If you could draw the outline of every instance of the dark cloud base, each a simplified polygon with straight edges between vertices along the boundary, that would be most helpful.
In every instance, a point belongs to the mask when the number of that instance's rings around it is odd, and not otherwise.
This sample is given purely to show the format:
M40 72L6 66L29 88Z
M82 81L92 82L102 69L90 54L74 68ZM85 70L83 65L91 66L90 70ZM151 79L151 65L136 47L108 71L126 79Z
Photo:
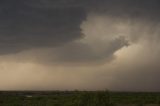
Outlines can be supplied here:
M160 61L159 54L159 48L160 34L159 30L160 20L160 0L0 0L0 62L2 62L1 67L2 80L0 80L4 86L8 84L9 89L12 85L16 88L22 87L28 80L28 86L32 89L37 85L42 85L44 78L46 79L43 84L49 83L46 88L50 88L51 84L56 83L59 81L65 86L59 86L65 88L69 82L72 86L68 88L72 88L82 83L81 88L86 87L90 88L99 87L98 85L106 86L107 81L111 83L110 87L117 90L143 90L141 91L149 90L158 91L160 87L158 84L159 78L159 65ZM131 30L130 35L124 36L115 35L117 38L110 39L108 38L105 43L102 42L103 45L93 44L89 42L90 38L86 40L85 37L89 35L84 34L81 28L81 25L87 18L92 13L98 16L107 16L113 19L120 21L124 20L129 21L129 27ZM130 49L129 53L118 63L111 62L114 58L116 52L126 46L137 45L143 46L144 51L139 49L140 53L133 58L132 57L135 51ZM106 35L96 35L96 42L99 37L105 36L108 37L107 32ZM76 70L81 70L76 72L80 73L80 76L78 73L71 74ZM60 70L58 75L55 70ZM102 45L104 49L99 51ZM33 64L38 65L35 69ZM103 75L98 75L103 73L102 70L105 70ZM143 45L144 41L148 45ZM90 65L86 69L85 65ZM112 68L108 67L109 65L113 66ZM127 40L127 36L131 38ZM29 64L25 64L26 60ZM104 64L109 62L112 64ZM70 64L70 66L66 66L66 64ZM41 70L40 74L37 70ZM13 80L14 84L10 84ZM39 69L44 66L44 69ZM36 83L40 80L39 84ZM6 70L3 73L2 70ZM77 78L77 81L73 80Z
M0 48L2 48L0 53L11 53L16 51L20 51L26 49L41 47L55 46L64 44L64 43L77 39L81 38L83 34L81 32L80 25L83 20L85 20L86 14L83 8L71 6L72 7L62 7L48 8L41 6L43 7L29 6L30 5L35 4L31 3L28 0L28 4L24 1L16 0L14 1L9 0L5 1L1 1L0 16L1 14L0 21L1 25L0 26ZM38 0L36 4L39 4Z
M1 0L0 3L0 42L1 54L16 52L21 51L27 49L41 47L46 47L50 46L52 47L66 43L82 37L82 33L80 28L80 24L84 21L88 12L94 12L98 14L100 13L108 15L115 16L119 17L128 16L132 19L139 19L137 18L148 19L156 23L159 21L159 7L160 3L159 0L143 0L139 1L139 0L114 0L110 1L108 0L80 0L82 1L70 0L66 1L66 0L40 0L32 1L30 0L26 1L22 0Z

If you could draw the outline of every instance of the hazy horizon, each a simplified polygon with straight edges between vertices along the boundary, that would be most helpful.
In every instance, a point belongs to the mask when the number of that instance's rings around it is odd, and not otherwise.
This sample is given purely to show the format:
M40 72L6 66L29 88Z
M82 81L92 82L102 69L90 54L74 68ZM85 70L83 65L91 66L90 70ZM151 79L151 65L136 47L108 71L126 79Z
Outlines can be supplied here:
M112 91L160 91L160 87L159 83L160 77L160 11L160 0L1 0L0 3L0 90L60 90L103 90L108 89Z

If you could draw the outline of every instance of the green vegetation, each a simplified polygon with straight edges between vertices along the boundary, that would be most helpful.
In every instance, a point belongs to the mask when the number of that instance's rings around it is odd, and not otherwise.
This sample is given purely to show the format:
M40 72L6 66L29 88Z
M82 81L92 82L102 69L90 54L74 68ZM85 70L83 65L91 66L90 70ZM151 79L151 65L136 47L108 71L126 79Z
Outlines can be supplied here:
M52 92L46 91L48 92L0 92L0 106L117 106L121 104L135 104L135 106L144 106L144 104L160 104L160 93L151 93L125 92L118 92L98 91L62 91L64 92L56 91Z

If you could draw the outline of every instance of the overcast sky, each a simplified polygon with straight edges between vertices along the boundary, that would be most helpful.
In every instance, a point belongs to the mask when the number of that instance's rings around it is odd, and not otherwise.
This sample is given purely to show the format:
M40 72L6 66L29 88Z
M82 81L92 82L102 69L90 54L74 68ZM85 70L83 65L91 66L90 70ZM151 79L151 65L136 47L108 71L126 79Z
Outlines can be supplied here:
M77 89L80 90L103 90L105 89L123 91L160 91L160 84L159 86L160 74L160 0L0 0L0 90L73 90Z

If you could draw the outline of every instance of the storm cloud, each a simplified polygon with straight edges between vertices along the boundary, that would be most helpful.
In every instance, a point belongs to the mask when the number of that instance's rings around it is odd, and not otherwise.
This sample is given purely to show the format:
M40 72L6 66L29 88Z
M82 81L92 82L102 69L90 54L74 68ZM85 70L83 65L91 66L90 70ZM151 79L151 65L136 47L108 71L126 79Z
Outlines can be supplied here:
M160 86L158 86L159 75L160 51L159 43L160 39L160 0L78 0L26 0L1 0L0 3L0 77L0 89L5 89L9 90L12 89L51 90L55 89L64 90L68 89L71 90L75 89L86 90L99 90L107 88L113 90L151 91L156 91L160 90Z
M61 6L63 7L57 5L52 8L43 7L43 5L47 5L44 1L44 4L40 7L35 5L35 4L30 1L26 1L16 0L15 1L9 0L2 0L0 6L1 4L0 15L1 15L0 22L1 23L0 30L0 37L1 53L11 53L17 51L21 51L25 49L27 49L39 47L46 47L51 46L61 45L65 43L82 37L83 33L82 35L80 27L81 22L85 19L86 15L86 14L82 8L78 6ZM43 3L43 1L40 1L40 0L35 3L39 4ZM54 0L53 3L54 5Z
M150 1L150 0L145 1L145 0L140 1L136 0L135 1L127 0L119 1L121 0L114 0L110 1L106 0L80 0L82 1L68 0L69 1L63 0L58 1L56 0L38 0L34 1L30 0L26 1L18 0L13 1L9 0L2 0L0 4L1 6L0 13L1 17L0 21L1 25L0 30L0 44L1 48L0 53L3 54L14 53L29 49L32 49L46 47L53 47L61 45L65 45L65 43L71 42L78 39L83 39L86 35L82 30L81 25L87 18L90 14L94 14L98 16L109 16L114 19L119 21L124 20L128 20L133 28L131 29L134 32L142 28L136 28L135 30L134 24L138 24L136 22L143 21L140 23L149 24L150 31L155 31L154 27L158 25L156 21L159 21L159 1L157 0ZM129 35L133 40L137 39L143 35ZM110 26L106 26L106 30L109 29ZM106 34L105 36L116 36L114 35L110 35ZM96 36L101 36L100 34Z

